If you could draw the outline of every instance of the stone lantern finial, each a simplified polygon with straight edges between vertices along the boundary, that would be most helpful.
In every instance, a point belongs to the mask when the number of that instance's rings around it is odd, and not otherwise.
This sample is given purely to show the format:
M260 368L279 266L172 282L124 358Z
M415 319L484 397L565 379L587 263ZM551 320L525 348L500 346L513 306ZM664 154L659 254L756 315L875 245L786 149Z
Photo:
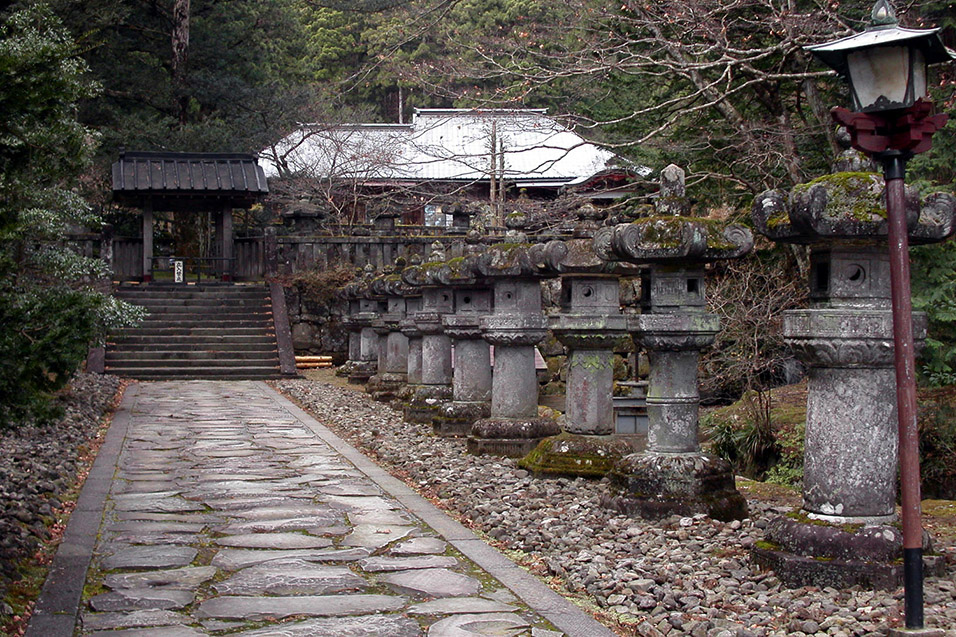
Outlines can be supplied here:
M674 164L670 164L660 172L660 188L656 204L657 214L661 216L685 216L689 214L690 204L686 197L685 182L685 171Z

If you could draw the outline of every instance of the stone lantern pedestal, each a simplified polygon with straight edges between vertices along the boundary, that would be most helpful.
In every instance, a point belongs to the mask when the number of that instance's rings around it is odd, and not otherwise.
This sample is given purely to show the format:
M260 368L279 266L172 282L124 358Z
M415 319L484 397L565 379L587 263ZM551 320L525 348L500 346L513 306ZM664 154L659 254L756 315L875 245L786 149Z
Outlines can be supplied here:
M759 231L774 240L811 244L810 308L785 313L784 331L787 342L809 369L802 508L792 514L772 521L768 528L767 545L753 551L754 562L760 567L773 569L786 585L897 587L902 581L902 534L895 522L898 441L892 310L882 177L871 173L836 173L795 188L789 196L770 190L754 202L753 217ZM950 196L934 196L922 208L914 191L907 194L910 242L917 243L937 242L952 233L956 201ZM942 560L932 555L928 534L924 538L924 563L927 573L937 572ZM918 345L926 335L926 316L914 312L914 339Z
M467 444L468 452L477 455L500 455L512 457L523 457L544 438L559 433L560 429L555 421L538 417L538 387L535 366L534 346L547 336L546 322L542 312L540 283L530 276L531 270L530 264L523 268L512 259L525 260L518 254L500 255L490 255L484 263L483 275L500 275L494 279L494 313L480 320L484 339L495 348L494 355L491 415L474 423ZM526 251L527 247L509 245L505 251ZM502 256L516 268L500 267L506 265L496 259ZM525 275L521 278L513 278L504 274L509 271ZM490 251L503 249L495 246Z
M489 344L482 336L481 317L491 313L492 299L491 289L473 287L454 290L456 313L445 315L442 320L445 334L452 339L454 348L453 399L442 406L434 422L435 433L444 436L464 436L469 434L474 423L479 419L489 417L492 386L492 373Z
M636 344L647 352L650 370L647 391L648 442L646 451L626 456L616 464L610 475L614 490L605 503L626 513L652 518L703 513L722 521L747 517L746 501L735 489L733 470L725 460L703 453L698 440L698 409L697 364L700 351L712 343L719 328L718 317L707 313L703 265L709 261L740 257L753 247L751 232L740 226L682 216L689 207L684 197L683 171L672 165L662 171L658 215L600 231L594 240L609 257L649 266L642 282L642 314L631 317L628 325Z
M421 352L421 383L409 398L404 409L405 420L416 423L431 424L443 402L452 398L452 376L451 339L443 332L442 317L454 310L453 296L447 288L425 286L422 291L422 310L414 315L413 319L418 330L422 333Z

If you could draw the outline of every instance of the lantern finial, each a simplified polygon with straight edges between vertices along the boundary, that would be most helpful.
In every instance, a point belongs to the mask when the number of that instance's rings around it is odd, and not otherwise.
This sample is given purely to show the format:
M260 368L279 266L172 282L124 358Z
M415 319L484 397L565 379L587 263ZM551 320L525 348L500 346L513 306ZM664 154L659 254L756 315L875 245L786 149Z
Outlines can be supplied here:
M897 26L898 22L895 10L888 0L877 0L871 14L871 23L870 28L883 28Z

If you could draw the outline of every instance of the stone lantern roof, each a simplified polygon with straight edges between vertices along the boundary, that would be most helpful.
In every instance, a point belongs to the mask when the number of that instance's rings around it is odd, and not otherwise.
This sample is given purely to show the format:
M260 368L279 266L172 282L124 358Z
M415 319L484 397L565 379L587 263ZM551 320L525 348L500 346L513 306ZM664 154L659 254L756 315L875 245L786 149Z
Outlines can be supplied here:
M794 243L813 243L840 240L886 241L887 227L884 180L879 174L864 172L842 172L823 176L808 183L796 186L789 194L775 190L768 191L758 196L753 205L752 215L757 231L773 240ZM907 186L905 201L908 232L910 243L932 243L941 241L956 232L956 197L947 193L935 193L922 200L914 188Z

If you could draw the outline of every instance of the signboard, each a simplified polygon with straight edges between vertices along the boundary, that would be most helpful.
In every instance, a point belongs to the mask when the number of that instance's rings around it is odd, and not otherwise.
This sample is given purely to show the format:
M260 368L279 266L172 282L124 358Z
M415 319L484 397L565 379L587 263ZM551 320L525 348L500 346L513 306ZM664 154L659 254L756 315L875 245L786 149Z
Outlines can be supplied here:
M183 261L177 259L174 263L174 279L175 283L182 283L184 276Z

